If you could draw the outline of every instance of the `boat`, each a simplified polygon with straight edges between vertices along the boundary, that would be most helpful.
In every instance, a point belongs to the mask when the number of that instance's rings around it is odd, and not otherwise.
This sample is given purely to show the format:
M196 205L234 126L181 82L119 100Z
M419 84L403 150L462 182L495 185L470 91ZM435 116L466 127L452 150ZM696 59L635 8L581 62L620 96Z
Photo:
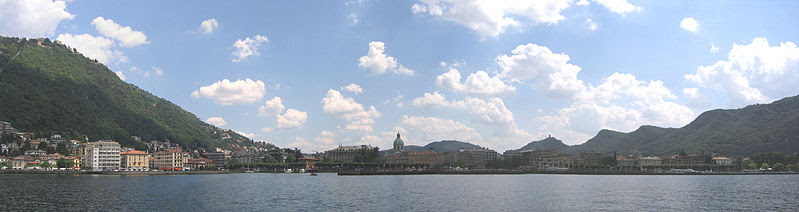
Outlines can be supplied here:
M293 170L291 169L285 169L285 173L293 173Z
M310 176L317 176L317 173L315 172L311 172Z
M307 171L304 169L299 169L298 172L300 173L304 173Z
M246 173L253 173L255 172L251 170L247 170L247 171L244 172Z

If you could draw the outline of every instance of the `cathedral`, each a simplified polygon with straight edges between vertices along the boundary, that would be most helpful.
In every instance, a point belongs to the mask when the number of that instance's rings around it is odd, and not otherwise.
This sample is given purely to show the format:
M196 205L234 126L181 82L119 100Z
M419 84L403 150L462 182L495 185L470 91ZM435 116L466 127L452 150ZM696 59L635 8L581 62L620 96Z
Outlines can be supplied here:
M398 131L397 136L397 137L393 143L393 151L396 152L402 152L404 149L404 143L400 136L400 134Z

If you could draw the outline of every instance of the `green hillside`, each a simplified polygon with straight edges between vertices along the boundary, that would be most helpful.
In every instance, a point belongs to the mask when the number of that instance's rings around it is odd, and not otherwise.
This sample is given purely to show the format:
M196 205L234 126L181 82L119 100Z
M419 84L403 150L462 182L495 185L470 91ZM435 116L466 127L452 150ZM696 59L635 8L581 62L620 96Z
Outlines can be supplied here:
M782 99L769 104L752 105L739 109L724 110L720 109L704 112L692 122L681 128L662 128L650 126L643 126L637 130L629 133L624 133L607 130L602 130L593 138L582 144L569 147L567 153L577 153L585 151L594 151L610 154L615 151L622 153L631 153L649 155L667 155L674 154L683 149L688 152L717 152L724 155L747 156L761 152L775 152L794 153L799 152L799 95Z
M139 145L133 142L131 136L139 136L145 141L153 140L170 141L192 149L197 148L220 147L228 148L238 145L252 145L252 141L232 131L219 129L202 121L191 113L168 101L121 80L104 65L88 58L66 46L54 43L44 39L24 39L0 37L0 120L11 122L17 129L36 133L37 137L61 134L69 138L78 138L82 135L88 136L90 140L113 139L127 146Z

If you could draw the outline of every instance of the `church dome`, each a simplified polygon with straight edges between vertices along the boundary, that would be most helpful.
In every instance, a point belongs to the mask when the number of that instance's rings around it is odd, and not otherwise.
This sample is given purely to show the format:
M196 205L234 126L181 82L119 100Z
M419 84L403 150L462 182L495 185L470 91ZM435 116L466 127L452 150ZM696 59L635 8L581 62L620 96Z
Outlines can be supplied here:
M401 140L400 135L398 132L397 137L393 143L394 149L397 150L402 150L404 147L404 143L402 139Z

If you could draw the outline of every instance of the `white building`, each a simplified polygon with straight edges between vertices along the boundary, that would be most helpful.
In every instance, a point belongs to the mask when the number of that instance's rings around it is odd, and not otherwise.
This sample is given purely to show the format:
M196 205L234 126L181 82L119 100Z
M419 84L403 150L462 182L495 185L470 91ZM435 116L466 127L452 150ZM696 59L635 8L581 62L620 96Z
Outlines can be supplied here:
M713 160L717 165L732 165L733 161L733 159L726 157L714 157Z
M112 141L100 141L96 142L85 143L80 152L84 155L81 159L82 166L93 171L101 171L118 170L120 167L120 147L119 143Z
M647 157L642 157L638 159L639 165L644 167L651 166L655 166L662 165L662 160L660 157L652 156L645 156Z

